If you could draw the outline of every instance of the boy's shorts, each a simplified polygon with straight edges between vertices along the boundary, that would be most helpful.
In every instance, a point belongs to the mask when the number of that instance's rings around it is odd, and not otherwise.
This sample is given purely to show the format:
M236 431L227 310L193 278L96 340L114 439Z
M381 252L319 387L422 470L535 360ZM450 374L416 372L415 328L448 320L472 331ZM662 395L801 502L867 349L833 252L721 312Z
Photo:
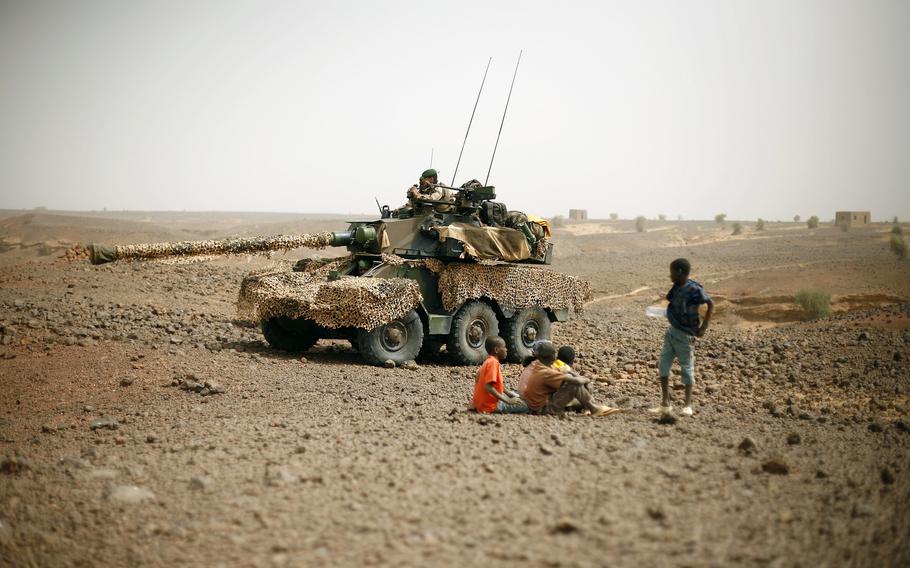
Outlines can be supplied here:
M678 359L681 369L681 382L685 385L695 385L694 370L694 361L695 337L673 327L669 326L665 336L663 348L660 355L658 368L660 377L669 377L672 363L674 359Z
M502 413L509 414L513 413L524 414L529 412L530 410L524 400L521 400L522 404L516 405L512 405L505 403L501 401L498 401L496 406L495 413Z

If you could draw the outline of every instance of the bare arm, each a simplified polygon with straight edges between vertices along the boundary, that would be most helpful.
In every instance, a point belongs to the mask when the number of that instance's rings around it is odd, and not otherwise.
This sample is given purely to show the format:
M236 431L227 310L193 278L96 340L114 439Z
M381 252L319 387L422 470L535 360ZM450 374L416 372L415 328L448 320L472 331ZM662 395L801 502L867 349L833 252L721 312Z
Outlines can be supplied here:
M708 299L707 304L707 310L703 321L698 331L697 337L703 337L707 330L712 316L714 308L714 303L712 299Z
M517 404L518 397L509 397L504 394L499 392L493 387L493 383L486 383L484 387L486 392L490 394L502 402L506 404Z

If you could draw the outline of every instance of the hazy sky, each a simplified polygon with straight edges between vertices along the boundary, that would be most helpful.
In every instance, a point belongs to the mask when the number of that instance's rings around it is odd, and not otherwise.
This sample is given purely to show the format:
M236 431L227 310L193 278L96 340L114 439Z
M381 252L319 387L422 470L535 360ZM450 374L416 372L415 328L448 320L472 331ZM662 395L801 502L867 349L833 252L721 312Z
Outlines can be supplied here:
M876 220L895 215L910 219L910 2L860 0L545 2L319 2L77 1L0 1L0 208L227 210L319 212L370 212L374 196L396 207L431 157L448 184L488 56L494 58L457 180L485 177L518 51L524 54L490 182L508 207L550 216L578 206L601 218L610 214L707 218L722 210L732 218L790 219L796 213L831 218L835 209L871 209Z

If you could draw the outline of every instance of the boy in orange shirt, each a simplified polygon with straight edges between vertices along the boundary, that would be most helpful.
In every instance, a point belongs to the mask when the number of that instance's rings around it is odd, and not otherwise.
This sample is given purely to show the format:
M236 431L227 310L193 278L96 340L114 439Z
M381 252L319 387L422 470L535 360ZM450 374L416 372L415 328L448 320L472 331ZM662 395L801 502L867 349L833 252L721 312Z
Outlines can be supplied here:
M486 339L485 346L488 356L478 371L475 383L472 404L473 409L480 413L527 413L529 410L527 405L517 394L510 392L506 395L501 369L501 361L506 359L508 352L505 342L501 337L493 336Z

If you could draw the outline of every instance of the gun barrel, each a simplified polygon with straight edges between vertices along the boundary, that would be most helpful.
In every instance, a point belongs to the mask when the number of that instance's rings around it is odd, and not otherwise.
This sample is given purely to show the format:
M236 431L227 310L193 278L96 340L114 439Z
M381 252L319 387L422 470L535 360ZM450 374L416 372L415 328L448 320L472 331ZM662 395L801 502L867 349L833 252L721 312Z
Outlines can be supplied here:
M153 243L111 246L100 244L89 244L91 264L101 264L118 260L145 260L206 255L229 255L262 253L300 248L313 248L320 249L329 246L346 246L351 239L348 233L321 232L312 234L292 235L282 235L270 237L230 238L218 240L187 241L168 243Z

